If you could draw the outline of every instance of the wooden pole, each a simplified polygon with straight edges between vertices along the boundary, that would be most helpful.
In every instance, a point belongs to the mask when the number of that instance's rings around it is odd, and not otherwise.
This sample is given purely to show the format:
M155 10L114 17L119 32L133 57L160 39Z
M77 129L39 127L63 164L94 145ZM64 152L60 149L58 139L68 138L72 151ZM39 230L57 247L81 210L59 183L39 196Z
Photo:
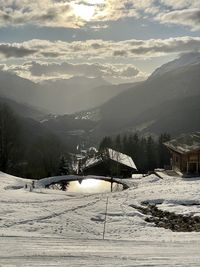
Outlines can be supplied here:
M103 241L105 238L106 224L107 215L108 205L108 197L107 195L106 206L105 217L104 222L103 235Z

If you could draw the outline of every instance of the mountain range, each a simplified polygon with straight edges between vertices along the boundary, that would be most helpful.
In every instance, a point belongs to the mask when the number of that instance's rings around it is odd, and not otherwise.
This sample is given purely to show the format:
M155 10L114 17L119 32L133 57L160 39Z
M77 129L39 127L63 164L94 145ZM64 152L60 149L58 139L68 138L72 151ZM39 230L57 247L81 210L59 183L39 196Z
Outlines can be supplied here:
M87 117L89 119L97 118L98 122L98 126L95 133L98 136L110 135L118 133L139 131L142 134L152 133L157 135L162 132L168 132L175 135L185 132L189 132L199 130L200 124L200 107L199 103L200 97L200 53L192 53L190 54L182 55L181 57L162 66L156 70L152 74L146 81L140 83L117 95L99 107L95 110L88 111L85 113L79 113L83 118Z
M27 79L18 76L10 72L0 71L0 96L11 99L20 103L24 103L41 109L47 113L53 113L62 115L65 114L71 114L78 111L90 109L95 107L101 105L116 95L134 85L132 84L112 85L100 77L93 78L81 77L75 77L67 79L54 80L50 80L39 83L35 83Z
M200 53L183 54L180 58L165 64L153 72L151 76L145 81L139 83L131 84L112 85L108 83L101 78L92 78L76 77L66 80L47 81L40 84L37 84L7 72L0 72L0 90L1 102L7 102L21 116L31 118L31 127L27 128L34 128L33 121L37 120L37 129L41 128L48 132L52 132L58 136L66 143L73 141L73 143L78 143L86 140L94 143L106 135L114 135L120 133L133 132L137 131L144 135L147 134L153 134L157 135L163 132L167 132L173 135L177 135L181 133L200 130L200 86ZM65 112L74 114L63 115ZM49 113L55 113L50 116Z
M181 57L178 58L165 64L158 68L152 73L151 78L155 77L153 76L158 76L177 69L181 67L192 65L194 65L200 63L200 53L196 52L192 52L190 53L182 54Z
M149 117L148 120L144 120L144 114L150 114L150 112L153 108L154 113L160 114L160 108L163 104L163 109L162 111L167 113L171 100L173 103L174 109L173 117L176 116L176 108L179 109L181 104L181 100L186 99L193 96L199 99L200 95L200 90L199 86L200 82L200 64L189 65L178 68L175 70L169 71L161 75L158 75L151 77L146 81L130 89L125 92L120 94L100 107L101 127L107 132L120 131L124 129L131 128L135 129L144 124L149 125L153 120L155 124L156 116ZM197 114L191 114L191 116L197 116ZM169 129L170 131L174 131L174 129ZM191 101L191 107L193 104Z

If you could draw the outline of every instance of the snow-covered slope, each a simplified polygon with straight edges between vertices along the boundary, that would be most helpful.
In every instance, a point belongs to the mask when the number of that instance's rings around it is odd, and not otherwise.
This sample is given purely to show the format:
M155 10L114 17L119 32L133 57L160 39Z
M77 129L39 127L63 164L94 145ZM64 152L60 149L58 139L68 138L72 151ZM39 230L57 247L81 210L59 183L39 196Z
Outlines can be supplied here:
M24 187L26 183L27 184L31 184L31 180L21 178L14 176L1 172L0 173L0 191L1 193L8 189L19 189Z
M198 52L194 52L192 53L187 53L182 55L178 58L163 65L155 70L150 77L151 78L157 76L162 75L167 72L175 70L181 67L188 66L186 65L191 65L200 63L200 53Z
M0 173L0 266L78 266L154 266L200 266L199 248L200 244L200 232L173 232L169 229L159 228L153 224L145 221L146 215L139 210L133 207L133 205L140 207L142 202L157 203L160 209L183 214L200 215L199 193L200 189L200 178L190 179L167 177L160 179L154 175L143 177L133 177L132 187L127 190L115 193L85 194L68 193L50 189L38 188L30 192L26 188L16 189L16 185L24 185L27 180ZM105 240L101 240L104 226L106 200L108 196L108 209Z

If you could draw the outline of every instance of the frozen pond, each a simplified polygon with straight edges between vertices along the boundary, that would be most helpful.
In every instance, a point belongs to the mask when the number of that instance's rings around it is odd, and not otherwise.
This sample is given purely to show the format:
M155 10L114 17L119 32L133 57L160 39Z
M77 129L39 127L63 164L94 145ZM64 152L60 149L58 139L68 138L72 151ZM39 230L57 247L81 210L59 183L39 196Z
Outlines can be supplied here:
M106 193L111 192L111 184L110 182L97 179L84 179L84 180L80 182L78 181L70 181L66 189L67 192L74 193ZM112 192L118 192L123 190L123 185L122 185L115 182L112 185ZM60 188L56 185L54 185L54 188Z

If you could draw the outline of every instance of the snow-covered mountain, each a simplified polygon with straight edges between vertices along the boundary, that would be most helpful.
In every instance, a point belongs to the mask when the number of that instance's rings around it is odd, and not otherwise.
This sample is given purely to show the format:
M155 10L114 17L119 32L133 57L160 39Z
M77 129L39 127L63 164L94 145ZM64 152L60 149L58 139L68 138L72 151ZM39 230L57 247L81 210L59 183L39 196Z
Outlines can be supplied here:
M178 58L163 65L155 70L150 77L151 78L162 75L170 71L176 70L178 68L183 67L188 65L192 65L200 63L200 53L198 52L191 52L193 53L189 53L183 54Z

